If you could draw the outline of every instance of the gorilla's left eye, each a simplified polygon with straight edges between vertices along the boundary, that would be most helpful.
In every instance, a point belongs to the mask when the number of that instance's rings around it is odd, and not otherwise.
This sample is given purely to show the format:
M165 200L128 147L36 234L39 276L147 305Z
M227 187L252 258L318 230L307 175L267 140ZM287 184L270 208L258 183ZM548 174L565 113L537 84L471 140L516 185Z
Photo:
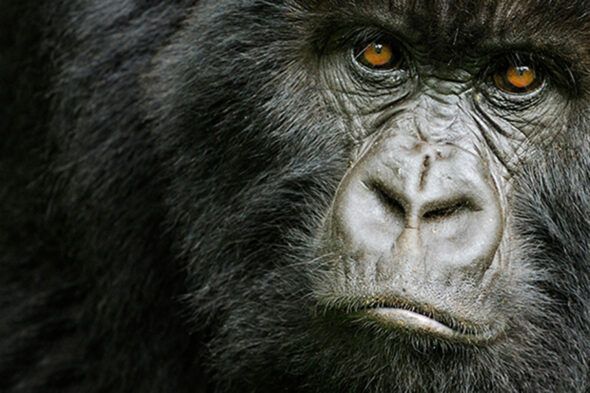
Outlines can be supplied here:
M375 40L365 41L354 49L354 59L367 68L378 70L387 70L399 68L402 62L403 57L400 48L391 40L385 38L373 39Z
M518 65L510 64L499 68L494 74L493 80L496 87L506 92L513 94L521 94L530 92L539 88L542 84L542 79L534 66L522 64Z

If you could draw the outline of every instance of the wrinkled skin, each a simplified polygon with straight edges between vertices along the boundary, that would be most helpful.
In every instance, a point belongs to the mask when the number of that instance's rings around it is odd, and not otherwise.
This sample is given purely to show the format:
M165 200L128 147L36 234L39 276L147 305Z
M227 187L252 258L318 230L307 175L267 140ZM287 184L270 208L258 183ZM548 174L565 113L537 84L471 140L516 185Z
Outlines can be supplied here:
M21 392L455 392L590 392L590 99L590 6L584 1L301 1L26 1L0 0L0 106L3 136L0 146L0 391ZM377 39L392 45L399 62L377 70L360 61L364 48ZM510 91L507 80L495 78L509 67L525 65L536 70L531 90Z

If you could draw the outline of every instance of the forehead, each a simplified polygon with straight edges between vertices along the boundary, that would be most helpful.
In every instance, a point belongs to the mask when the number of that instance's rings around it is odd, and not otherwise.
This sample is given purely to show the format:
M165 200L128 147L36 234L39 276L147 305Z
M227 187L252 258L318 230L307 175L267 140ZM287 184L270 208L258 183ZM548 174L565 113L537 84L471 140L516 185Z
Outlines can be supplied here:
M374 24L401 33L405 36L436 45L443 49L451 47L457 48L492 45L535 46L550 48L560 47L564 50L571 48L582 52L589 46L590 36L590 1L586 0L417 0L317 0L308 2L305 7L330 18L336 23Z
M550 19L565 20L587 18L590 11L590 3L586 0L454 0L310 0L312 1L302 1L313 8L339 10L344 12L353 10L357 11L378 12L394 18L401 17L420 17L438 21L443 25L468 19L479 18L483 22L490 22L497 18L506 19L519 18L523 16L532 17L540 17L546 20Z

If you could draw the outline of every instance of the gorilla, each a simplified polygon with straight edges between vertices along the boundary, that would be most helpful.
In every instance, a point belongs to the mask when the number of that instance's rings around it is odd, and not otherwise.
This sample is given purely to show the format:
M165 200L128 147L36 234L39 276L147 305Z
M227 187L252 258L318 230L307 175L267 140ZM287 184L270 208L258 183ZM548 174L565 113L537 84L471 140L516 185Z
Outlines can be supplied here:
M281 392L304 393L590 393L590 2L579 0L0 0L0 303L0 392L132 393Z

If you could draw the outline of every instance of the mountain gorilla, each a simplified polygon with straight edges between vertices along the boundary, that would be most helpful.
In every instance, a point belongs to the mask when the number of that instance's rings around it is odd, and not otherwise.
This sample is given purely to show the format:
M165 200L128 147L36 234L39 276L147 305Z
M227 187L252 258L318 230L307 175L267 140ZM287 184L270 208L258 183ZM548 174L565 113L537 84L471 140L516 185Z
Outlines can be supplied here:
M588 393L590 386L590 6L586 0L394 0L99 0L43 1L1 0L0 57L2 140L0 148L0 390L4 392L309 392Z

